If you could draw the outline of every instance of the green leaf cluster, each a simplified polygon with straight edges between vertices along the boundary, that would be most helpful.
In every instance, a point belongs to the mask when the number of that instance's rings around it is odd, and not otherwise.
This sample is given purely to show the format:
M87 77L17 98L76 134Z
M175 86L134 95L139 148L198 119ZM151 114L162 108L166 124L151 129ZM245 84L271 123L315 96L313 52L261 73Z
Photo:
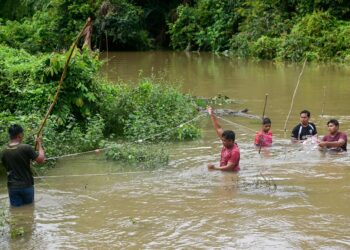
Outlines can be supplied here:
M239 20L239 15L235 12L235 8L239 5L239 1L225 1L205 0L201 0L196 2L195 6L181 5L177 8L177 18L175 22L169 24L169 32L171 39L171 46L175 49L222 51L228 49L228 44L227 42L237 29L237 25Z
M122 162L127 163L142 169L154 169L154 168L167 165L169 161L169 154L163 145L141 144L127 144L129 145L122 144L118 144L114 143L116 144L109 145L109 147L105 154L107 158L113 160Z
M104 98L102 104L104 108L101 108L101 114L106 122L106 131L132 139L143 139L147 138L151 141L179 140L194 139L200 137L200 131L194 122L193 123L179 127L178 126L187 121L194 118L198 114L197 107L195 103L190 96L184 95L176 88L172 87L167 84L159 82L155 79L141 79L139 84L135 88L129 85L121 84L116 85L103 92L108 94ZM163 133L159 137L153 135Z
M172 47L176 49L201 50L215 51L242 58L250 58L287 61L301 61L308 57L308 60L349 62L349 46L350 8L345 1L329 1L325 0L311 1L286 0L282 1L272 0L227 0L223 1L199 0L192 6L186 4L180 5L177 9L177 19L169 25L169 31Z

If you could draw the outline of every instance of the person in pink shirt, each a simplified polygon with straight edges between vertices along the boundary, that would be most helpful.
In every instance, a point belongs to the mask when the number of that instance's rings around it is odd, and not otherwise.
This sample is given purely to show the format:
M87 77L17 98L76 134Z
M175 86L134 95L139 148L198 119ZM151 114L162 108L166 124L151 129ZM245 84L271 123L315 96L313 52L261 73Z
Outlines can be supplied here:
M332 119L327 122L328 130L328 135L324 136L321 142L319 142L318 146L322 149L327 149L339 152L347 151L347 135L344 133L339 131L339 123L336 119Z
M223 145L221 152L220 167L213 164L209 164L208 167L209 170L235 171L239 171L240 169L239 165L240 157L240 152L238 146L235 142L235 135L234 131L230 130L223 130L219 124L218 120L213 111L212 107L208 107L208 112L211 118L211 120L218 136L221 140Z
M255 137L254 144L259 147L268 147L272 145L272 133L270 129L271 129L271 120L268 118L264 118L262 122L262 129L258 132L257 132Z

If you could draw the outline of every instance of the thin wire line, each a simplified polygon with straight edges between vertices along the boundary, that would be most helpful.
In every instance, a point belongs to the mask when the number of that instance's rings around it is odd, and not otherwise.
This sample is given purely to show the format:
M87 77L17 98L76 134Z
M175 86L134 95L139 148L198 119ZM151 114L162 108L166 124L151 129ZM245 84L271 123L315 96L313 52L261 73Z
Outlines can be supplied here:
M255 130L254 130L246 126L236 123L226 119L219 116L217 116L218 118L226 122L236 126L244 128L255 133L257 131Z
M193 122L201 117L207 115L205 114L201 114L188 121L178 125L172 128L161 132L150 136L143 139L140 139L129 143L140 143L150 139L153 138L157 137L161 135L182 127L185 125ZM75 153L52 157L45 159L48 160L52 160L69 157L82 155L100 151L103 151L115 147L113 146L108 146L108 147L82 152ZM129 144L128 143L124 143L127 144Z
M34 177L34 179L49 178L54 178L71 177L84 177L99 176L116 175L136 174L141 173L150 173L155 172L150 170L151 171L140 171L122 172L109 172L105 173L87 174L80 174L64 175L60 175L44 176L40 176Z

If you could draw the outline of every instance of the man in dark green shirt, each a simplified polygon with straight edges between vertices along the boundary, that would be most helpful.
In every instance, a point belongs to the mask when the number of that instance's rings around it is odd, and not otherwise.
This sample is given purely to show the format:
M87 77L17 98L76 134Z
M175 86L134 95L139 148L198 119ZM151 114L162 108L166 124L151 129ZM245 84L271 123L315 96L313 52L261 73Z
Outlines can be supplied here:
M6 169L7 175L7 183L11 207L12 206L16 207L33 203L34 197L34 184L33 175L31 169L31 161L35 161L40 164L44 162L45 158L45 154L41 144L41 140L37 138L37 143L39 151L38 153L34 150L32 146L22 143L24 135L22 126L17 125L13 125L8 129L10 140L9 144L3 151L1 155L1 160Z

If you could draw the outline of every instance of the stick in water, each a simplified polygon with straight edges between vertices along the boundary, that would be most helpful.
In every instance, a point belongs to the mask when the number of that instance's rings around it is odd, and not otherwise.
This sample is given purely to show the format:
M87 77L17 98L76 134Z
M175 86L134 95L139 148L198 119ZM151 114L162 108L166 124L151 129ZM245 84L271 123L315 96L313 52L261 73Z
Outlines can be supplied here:
M287 123L289 119L292 109L294 105L294 101L297 91L298 88L300 83L301 77L304 71L305 66L307 61L307 58L305 58L303 66L298 78L298 80L295 88L294 91L291 102L290 109L287 116L284 127L284 133L286 134Z
M262 119L263 121L265 114L265 113L267 102L268 95L266 92L265 97L265 101L263 110ZM260 139L259 151L258 151L260 155L262 146L262 142Z
M324 94L323 97L323 102L321 115L323 118L324 114L325 103L326 95L326 86L323 86L324 93L322 94Z

